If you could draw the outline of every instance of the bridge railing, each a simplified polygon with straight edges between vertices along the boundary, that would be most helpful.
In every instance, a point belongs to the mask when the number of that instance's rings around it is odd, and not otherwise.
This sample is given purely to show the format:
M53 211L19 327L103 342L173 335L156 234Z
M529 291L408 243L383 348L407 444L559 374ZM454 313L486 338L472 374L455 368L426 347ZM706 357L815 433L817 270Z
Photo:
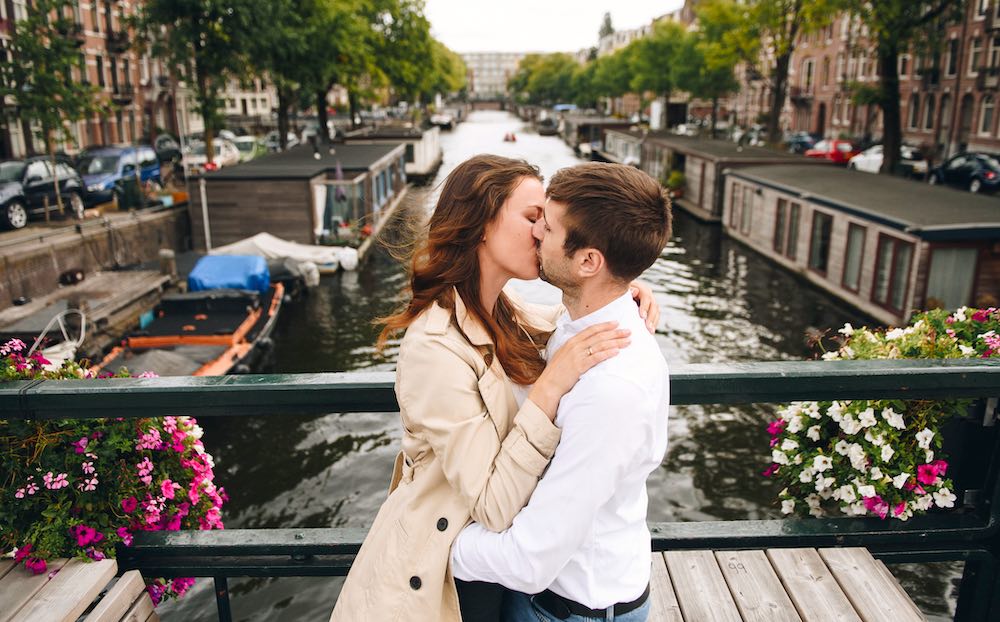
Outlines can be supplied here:
M714 521L650 524L654 550L699 549L750 549L783 547L864 546L887 563L965 561L955 620L1000 619L1000 441L997 431L997 398L1000 394L1000 361L998 360L775 362L674 366L671 372L671 404L782 403L801 400L886 399L920 400L974 398L976 406L945 429L960 506L905 521L855 518ZM392 373L334 373L326 374L258 375L199 378L185 377L75 381L29 381L0 384L0 419L135 417L167 415L269 417L354 412L397 412ZM149 532L137 535L133 546L117 550L120 567L140 569L146 576L214 577L220 621L229 619L228 577L345 576L367 530L361 529L305 528L301 529L235 529L219 531ZM761 463L768 459L762 447Z

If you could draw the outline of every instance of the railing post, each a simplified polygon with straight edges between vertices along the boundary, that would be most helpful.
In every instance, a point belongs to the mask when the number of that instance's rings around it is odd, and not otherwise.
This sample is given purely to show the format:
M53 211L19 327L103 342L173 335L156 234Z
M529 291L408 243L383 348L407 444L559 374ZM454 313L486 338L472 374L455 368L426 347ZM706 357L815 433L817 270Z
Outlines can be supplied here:
M228 581L227 577L223 576L215 576L214 581L218 615L219 622L231 622L232 618L229 596Z

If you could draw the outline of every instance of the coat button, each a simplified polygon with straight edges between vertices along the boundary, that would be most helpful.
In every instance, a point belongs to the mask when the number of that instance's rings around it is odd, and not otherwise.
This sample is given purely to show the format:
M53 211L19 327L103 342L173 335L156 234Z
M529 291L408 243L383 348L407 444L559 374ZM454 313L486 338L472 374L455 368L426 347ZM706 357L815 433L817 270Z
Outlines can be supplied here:
M442 532L446 531L448 524L448 519L441 517L437 522L437 529Z
M417 576L412 576L409 581L410 587L414 590L419 590L422 585L421 579Z

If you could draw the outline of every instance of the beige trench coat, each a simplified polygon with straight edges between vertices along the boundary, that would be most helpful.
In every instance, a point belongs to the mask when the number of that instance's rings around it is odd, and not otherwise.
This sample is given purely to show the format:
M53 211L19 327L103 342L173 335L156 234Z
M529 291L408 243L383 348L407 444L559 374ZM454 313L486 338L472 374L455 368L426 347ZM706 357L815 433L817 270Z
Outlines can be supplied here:
M396 458L389 496L379 511L346 580L331 617L331 622L460 621L457 595L450 569L450 546L459 532L471 519L494 531L505 530L528 500L556 448L561 432L530 399L519 410L506 374L493 355L493 345L482 325L470 316L456 291L454 311L434 304L407 328L399 353L395 388L404 428L401 453ZM560 309L518 303L541 347L554 328L553 322Z

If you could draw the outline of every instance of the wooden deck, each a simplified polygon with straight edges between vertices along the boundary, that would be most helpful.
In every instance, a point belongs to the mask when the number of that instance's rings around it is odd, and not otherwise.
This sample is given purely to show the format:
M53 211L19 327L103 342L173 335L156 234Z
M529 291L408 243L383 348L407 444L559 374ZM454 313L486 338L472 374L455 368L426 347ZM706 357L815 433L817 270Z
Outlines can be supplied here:
M75 622L86 612L83 622L158 622L159 618L154 611L152 601L145 591L143 578L138 571L128 571L116 580L117 562L111 559L90 563L74 560L61 559L50 562L47 574L34 575L11 560L0 560L0 622Z
M926 620L881 561L875 560L865 548L801 548L739 551L674 551L654 554L649 622L915 622Z

